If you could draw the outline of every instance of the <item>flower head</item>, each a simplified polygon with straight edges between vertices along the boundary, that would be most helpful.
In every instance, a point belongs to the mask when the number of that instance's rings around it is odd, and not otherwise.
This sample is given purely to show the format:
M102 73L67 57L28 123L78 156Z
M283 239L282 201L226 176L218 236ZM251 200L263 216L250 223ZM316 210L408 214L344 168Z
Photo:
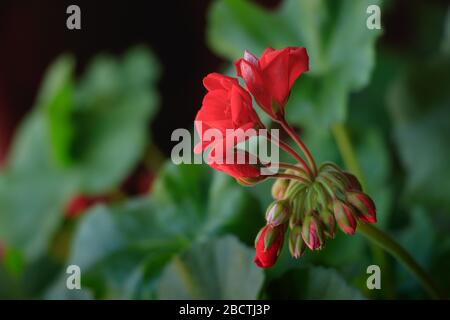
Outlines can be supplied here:
M226 76L216 73L210 73L203 81L204 86L208 91L203 100L202 106L195 117L196 128L201 140L201 142L195 146L194 153L200 153L212 144L224 143L231 130L241 129L245 131L250 128L257 129L264 127L258 116L252 106L252 101L250 95L239 84L236 78ZM211 141L205 138L204 133L209 129L216 129L221 135L220 141ZM242 141L236 141L237 144Z
M267 48L259 59L247 51L235 64L238 76L244 79L246 90L239 85L237 79L214 73L207 76L204 80L204 85L208 91L203 101L203 105L196 118L196 127L202 141L194 147L197 154L208 148L208 164L213 168L226 173L247 187L268 177L260 174L262 165L258 158L242 150L236 149L237 144L248 139L249 135L233 137L229 146L229 129L242 130L264 128L253 107L250 92L259 105L296 143L307 159L308 163L288 145L277 138L268 138L295 159L297 163L277 163L283 172L272 173L269 177L277 179L272 187L272 196L275 201L270 204L266 212L266 224L259 232L255 241L256 255L254 260L257 265L264 268L272 266L277 260L282 248L286 231L288 236L289 251L294 258L300 258L308 248L313 251L324 248L328 239L333 239L338 225L345 234L354 234L359 223L376 223L376 211L374 203L367 194L363 193L361 184L353 174L343 171L335 163L325 163L318 167L311 153L285 119L285 106L296 79L309 68L309 59L305 48L297 47L290 47L279 50ZM202 134L202 129L214 129L221 135L212 140ZM230 163L225 155L231 148L234 152ZM240 154L243 162L236 161Z
M252 106L252 99L248 92L243 89L239 84L236 78L228 77L217 73L213 73L205 77L203 81L205 87L208 91L203 100L202 107L197 114L196 119L196 128L201 140L194 148L194 152L200 153L209 147L208 164L215 169L224 172L237 179L252 178L260 178L260 171L255 158L250 154L244 151L240 151L235 148L237 144L251 137L248 133L250 129L255 129L253 134L256 134L256 130L264 127L258 116ZM216 136L207 138L207 130L215 130ZM240 156L245 161L237 161ZM231 155L231 159L227 157Z

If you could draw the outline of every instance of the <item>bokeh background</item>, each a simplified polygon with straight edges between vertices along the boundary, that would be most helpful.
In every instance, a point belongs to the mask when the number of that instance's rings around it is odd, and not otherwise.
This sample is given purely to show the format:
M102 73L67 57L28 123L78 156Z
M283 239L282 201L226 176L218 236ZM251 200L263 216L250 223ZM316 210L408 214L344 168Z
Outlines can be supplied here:
M209 72L232 72L231 64L246 48L259 55L265 47L306 46L311 59L310 72L297 81L287 107L287 115L319 161L332 160L359 175L378 206L380 227L392 235L430 272L443 291L450 289L450 147L450 13L447 1L282 0L278 1L217 0L213 1L94 1L44 1L1 1L0 8L0 298L75 299L134 299L219 298L389 299L426 297L419 285L401 265L361 237L340 235L319 253L308 253L298 261L290 259L286 249L275 267L264 271L253 266L253 240L264 221L264 210L271 201L269 181L252 188L243 188L231 179L202 165L172 165L168 159L172 148L171 133L176 128L192 129L192 123L204 95L201 79ZM382 9L382 31L366 29L366 7L378 3ZM72 263L82 267L82 290L66 289L66 267ZM77 3L81 8L82 30L66 29L66 7ZM366 267L375 263L382 269L382 290L368 290Z

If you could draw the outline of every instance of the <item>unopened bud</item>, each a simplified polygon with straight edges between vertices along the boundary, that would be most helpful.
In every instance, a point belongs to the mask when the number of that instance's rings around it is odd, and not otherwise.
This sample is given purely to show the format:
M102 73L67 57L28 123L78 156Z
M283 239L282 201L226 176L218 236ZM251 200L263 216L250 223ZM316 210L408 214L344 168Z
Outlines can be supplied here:
M324 234L330 238L334 238L335 234L335 228L336 222L333 213L327 207L320 212L319 216L322 222L324 229Z
M289 205L287 200L276 200L270 204L266 212L266 222L274 227L285 223L289 219L290 211Z
M305 193L299 194L296 198L291 201L292 205L292 211L289 220L289 226L291 229L297 226L302 224L303 215L304 213L304 209Z
M289 250L292 257L297 258L301 257L305 251L306 247L305 243L302 238L302 227L300 226L295 226L295 227L291 229L289 236Z
M340 176L341 174L335 171L332 172L326 172L322 173L322 175L327 182L328 185L332 186L333 189L336 189L341 191L342 192L347 189L346 186L346 179Z
M307 246L312 250L321 249L324 243L324 238L323 229L319 220L311 212L305 216L303 223L302 230L302 237Z
M376 210L375 205L371 198L362 192L358 192L354 191L355 192L347 192L346 197L348 202L357 209L358 213L358 218L363 222L372 223L376 223Z
M280 226L278 227L274 227L269 224L265 226L267 227L264 237L261 233L261 237L263 237L264 249L264 250L268 250L273 244L273 243L279 239L280 235L280 234L284 234L284 230L285 229Z
M333 209L335 218L339 226L345 233L350 234L354 234L356 229L357 224L354 211L352 207L338 199L333 200Z
M281 227L274 227L267 225L262 228L257 237L255 243L256 252L255 261L256 265L266 268L272 266L276 261L280 253L284 239L284 234L285 228Z
M349 183L350 189L353 190L362 191L362 187L358 179L352 174L348 172L343 172L343 173L347 179Z
M272 197L277 200L279 200L283 199L286 191L288 187L290 181L287 179L280 179L280 178L276 180L272 187L271 193L272 191Z

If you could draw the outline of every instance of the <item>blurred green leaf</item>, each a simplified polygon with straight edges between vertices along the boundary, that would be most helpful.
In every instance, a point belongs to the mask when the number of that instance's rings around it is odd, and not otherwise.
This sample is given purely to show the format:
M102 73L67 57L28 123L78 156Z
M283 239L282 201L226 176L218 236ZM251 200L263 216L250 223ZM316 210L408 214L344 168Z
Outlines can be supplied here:
M78 85L73 83L74 60L68 56L63 56L50 66L44 78L34 109L26 118L17 132L8 161L8 165L0 178L0 239L4 240L11 248L21 251L27 261L37 258L47 247L50 240L63 217L63 207L75 192L98 193L108 191L116 187L124 180L140 159L148 142L148 127L150 119L155 113L158 99L153 85L159 75L159 69L155 60L149 51L142 46L131 50L120 60L107 56L96 58Z
M37 101L37 108L42 108L47 117L50 140L50 146L52 154L58 165L65 166L69 165L72 160L70 156L71 146L73 142L74 134L74 130L71 117L71 112L73 101L73 92L74 62L72 57L68 56L63 56L54 63L46 74L44 83L39 93Z
M116 207L98 206L85 215L75 235L68 264L77 264L83 272L83 286L92 289L97 297L116 298L153 298L158 276L172 257L195 244L220 234L231 232L241 236L251 243L262 220L259 207L252 196L233 180L220 173L213 174L212 169L206 166L182 165L178 166L168 163L160 173L154 187L152 198L133 200ZM54 288L58 288L63 285L55 283Z
M229 236L218 239L210 240L205 243L199 243L183 254L174 258L171 263L165 270L161 278L158 290L158 298L165 299L256 299L264 279L263 271L254 265L253 260L254 252L242 244L234 237Z
M8 161L7 167L0 178L0 237L10 249L20 251L26 261L32 260L39 256L47 246L55 230L62 219L62 207L76 187L76 180L73 176L61 169L55 158L56 154L52 152L51 139L51 132L46 115L47 108L57 108L59 102L65 104L65 99L60 100L61 91L66 91L71 67L71 60L64 57L49 68L48 75L44 79L37 106L21 125L16 135Z
M369 16L366 12L367 6L381 3L381 1L360 1L346 0L337 2L325 0L285 0L279 9L274 12L267 11L245 0L218 0L213 4L208 17L209 26L208 33L209 45L219 54L231 60L235 60L242 55L245 48L259 55L267 47L303 46L307 48L310 58L310 71L300 79L292 92L288 107L287 117L293 123L300 124L310 129L317 129L346 119L348 94L353 91L361 88L367 84L374 62L374 42L380 32L376 30L369 30L366 26L366 21Z
M388 225L392 202L393 194L393 190L391 176L391 166L389 153L386 142L380 131L374 128L367 128L363 131L359 132L354 140L357 147L357 157L361 167L367 187L366 191L372 198L376 204L377 210L377 225L383 227Z
M358 290L349 286L339 273L336 270L322 267L311 267L300 269L292 270L284 274L281 278L273 280L269 285L269 295L283 299L309 299L332 300L359 300L364 298Z
M407 227L400 232L397 237L400 243L416 260L426 270L430 268L434 249L438 244L436 237L435 228L432 220L429 214L422 208L418 207L415 207L409 210L411 211L410 220ZM397 265L397 275L396 279L398 283L397 286L401 288L404 294L411 298L423 298L423 296L414 296L418 292L423 293L418 289L420 285L403 266Z
M154 58L148 50L143 47L138 47L129 51L121 60L105 55L97 57L90 66L77 87L75 99L75 107L73 116L75 120L75 141L74 145L75 169L82 178L81 189L88 193L100 193L120 184L126 177L142 156L149 139L149 124L152 117L156 112L156 107L159 99L155 87L155 82L159 75L159 68Z
M12 275L17 277L21 275L24 269L24 263L23 258L20 252L14 249L8 249L5 254L3 258L5 267L8 272Z
M448 146L448 138L450 134L450 127L447 122L450 117L450 58L441 58L433 61L416 63L412 69L405 72L394 82L389 92L388 103L394 128L395 140L399 155L407 174L405 193L408 200L413 199L417 203L427 204L432 208L450 207L450 199L447 194L450 189L450 150Z
M128 203L116 208L98 207L92 210L83 221L78 230L72 246L72 252L68 263L78 265L83 271L83 286L92 287L97 293L101 292L109 298L125 297L130 298L136 297L139 285L146 280L145 277L151 279L157 275L173 254L185 247L188 242L183 234L171 232L168 227L169 223L163 219L168 210L158 209L150 200L143 199ZM130 283L136 275L142 280Z
M238 236L240 240L248 244L253 244L254 237L263 223L263 211L259 205L257 199L248 191L234 180L223 173L215 171L205 165L178 165L168 164L159 174L159 178L154 182L152 194L154 200L161 206L173 207L172 211L176 216L166 218L177 222L169 226L175 231L181 231L194 237L206 237L210 234L232 232ZM183 211L183 219L177 216Z
M447 11L445 22L443 35L443 39L441 44L441 48L442 52L448 56L450 56L450 6L449 9Z

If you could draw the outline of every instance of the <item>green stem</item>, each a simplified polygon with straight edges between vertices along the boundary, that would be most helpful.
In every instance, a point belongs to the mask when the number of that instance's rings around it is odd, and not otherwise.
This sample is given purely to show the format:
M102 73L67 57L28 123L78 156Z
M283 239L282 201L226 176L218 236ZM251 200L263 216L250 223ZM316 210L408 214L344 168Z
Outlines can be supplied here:
M285 119L280 119L282 120L278 120L279 123L282 127L298 145L306 157L310 166L311 166L312 170L315 176L317 173L317 166L312 155L309 150L299 137L297 136L295 132L289 125Z
M309 184L311 182L299 176L291 174L279 173L268 177L271 178L278 178L290 180L296 180L301 182L305 184Z
M309 176L313 176L311 170L301 156L296 153L294 149L293 149L287 144L280 140L276 139L269 134L268 139L274 143L280 148L285 151L298 161L299 164L307 171Z
M392 255L395 258L403 264L419 281L427 293L434 299L438 299L443 298L431 278L406 250L401 246L392 238L381 230L370 224L359 224L358 231L368 238L368 239L377 244Z
M361 168L360 167L354 152L350 138L346 129L345 124L337 124L332 127L332 131L338 146L340 153L347 168L354 174L355 174L358 179L365 190L365 183Z
M373 242L377 244L383 249L390 253L407 267L421 283L426 291L434 298L438 298L439 295L430 278L425 272L403 248L389 236L373 226L366 224L359 224L358 231L366 236ZM337 124L332 127L333 133L342 157L346 165L346 167L356 175L364 189L366 189L365 181L350 140L345 124ZM389 271L390 269L384 254L378 247L371 246L372 251L377 261ZM391 277L387 271L388 283L391 283Z
M356 175L362 186L363 190L367 190L364 177L363 176L362 171L356 157L349 135L346 128L345 124L341 123L333 126L332 131L338 146L340 153L347 168L349 170ZM394 298L394 289L392 283L391 269L388 261L387 261L385 253L377 246L371 245L370 247L374 258L377 263L378 264L384 267L385 273L387 280L388 286L387 284L386 291L389 298Z
M311 176L303 168L293 164L281 162L273 164L275 165L279 165L277 166L284 169L289 169L296 172L304 175L310 180L311 180Z

